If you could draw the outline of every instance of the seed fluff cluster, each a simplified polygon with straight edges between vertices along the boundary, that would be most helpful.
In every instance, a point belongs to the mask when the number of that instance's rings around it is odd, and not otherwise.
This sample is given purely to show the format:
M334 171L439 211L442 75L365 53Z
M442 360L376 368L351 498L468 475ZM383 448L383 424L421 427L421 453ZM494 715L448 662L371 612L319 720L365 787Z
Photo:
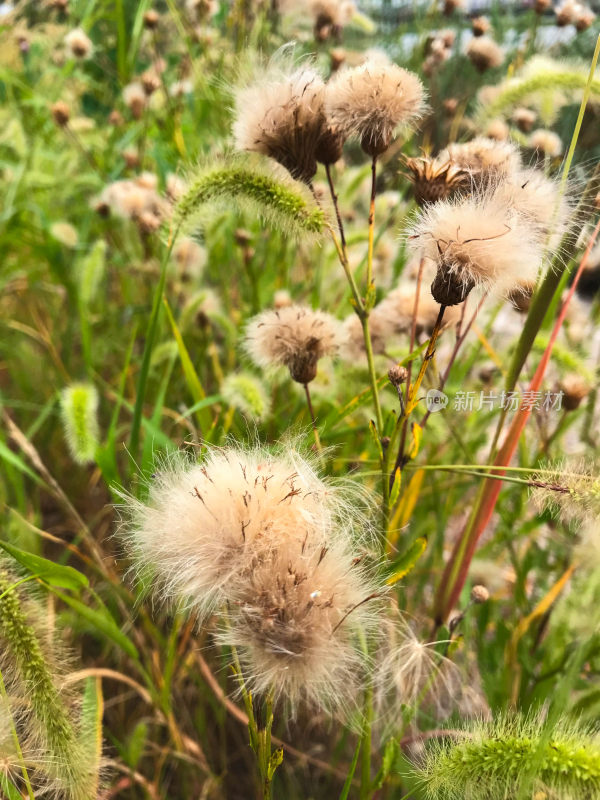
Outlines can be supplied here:
M139 570L152 569L155 596L184 605L201 621L220 613L224 622L217 637L222 644L237 648L247 688L260 693L270 691L295 706L301 701L330 709L350 702L360 680L365 659L359 641L373 629L373 597L377 589L363 558L364 552L355 540L356 518L352 509L363 501L351 490L321 480L312 464L291 447L284 445L272 453L258 447L249 450L233 447L209 452L200 464L179 461L160 465L150 484L146 503L128 498L126 508L129 519L124 528Z
M468 145L454 145L448 148L448 156L470 172L472 179L470 185L448 199L427 205L410 231L409 242L416 254L433 262L438 269L431 288L435 301L446 306L460 304L474 287L505 297L525 285L534 285L537 280L546 248L568 228L571 209L568 201L561 195L558 185L538 170L523 167L518 153L512 145L484 140L476 140Z
M252 319L247 326L244 347L256 365L264 368L276 366L283 366L287 367L293 380L305 385L316 378L318 361L325 356L336 356L344 337L342 325L332 316L322 311L295 305L282 308L264 311Z
M359 67L337 71L334 77L326 84L315 70L308 66L286 72L270 68L262 79L237 90L235 100L234 140L238 149L258 152L273 159L285 167L294 178L309 184L317 170L317 163L332 164L341 158L344 141L351 136L358 136L364 151L373 156L379 155L388 148L395 130L399 125L411 126L421 116L424 106L424 89L417 76L381 58L372 58Z

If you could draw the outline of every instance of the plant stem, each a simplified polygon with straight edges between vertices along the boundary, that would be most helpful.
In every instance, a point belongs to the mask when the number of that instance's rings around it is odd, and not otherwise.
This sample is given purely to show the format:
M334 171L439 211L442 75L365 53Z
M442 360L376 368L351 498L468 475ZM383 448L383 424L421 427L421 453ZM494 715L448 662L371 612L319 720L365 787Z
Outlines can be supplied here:
M322 447L316 422L316 418L313 407L308 383L303 384L306 397L308 407L312 422L312 426L315 440L315 445L318 452L322 452Z
M149 371L152 352L158 324L158 319L164 291L169 260L179 229L177 228L170 236L169 243L164 252L161 267L159 281L154 295L152 311L148 325L140 373L137 385L137 391L130 437L130 448L133 458L137 458L137 454L139 443L139 438L144 400Z
M444 622L459 597L467 577L469 567L478 542L492 515L500 492L501 482L486 479L482 484L467 524L455 545L437 590L434 608L435 625L438 626ZM574 293L600 229L600 218L590 238L566 299L556 320L550 339L529 386L530 393L538 391L550 359L553 347L566 315L569 303ZM502 446L495 460L496 474L502 476L514 453L532 409L521 407L515 416Z
M373 687L369 684L365 691L365 717L361 739L361 771L360 800L368 800L371 796L371 763L373 708Z
M10 717L10 724L11 734L19 762L24 783L26 787L29 800L34 800L34 795L18 736L18 735L8 703L8 698L2 674L0 671L0 695L6 703L8 713Z
M339 242L332 227L328 225L341 264L344 270L352 291L355 311L359 318L362 328L366 354L368 372L376 419L377 433L380 443L382 438L384 425L379 395L369 323L369 316L371 305L374 295L374 288L372 284L372 270L374 231L374 205L376 186L376 159L373 159L372 172L371 205L369 216L369 244L367 262L367 286L366 301L361 296L349 265L344 228L337 197L329 166L326 169L330 192L336 215L340 237ZM380 464L382 476L382 526L385 538L389 513L389 480L387 474L387 459L382 447L383 455L380 459Z
M369 211L368 224L368 244L367 267L367 293L371 286L373 278L373 262L374 240L375 216L376 180L377 157L373 156L371 167L371 190Z

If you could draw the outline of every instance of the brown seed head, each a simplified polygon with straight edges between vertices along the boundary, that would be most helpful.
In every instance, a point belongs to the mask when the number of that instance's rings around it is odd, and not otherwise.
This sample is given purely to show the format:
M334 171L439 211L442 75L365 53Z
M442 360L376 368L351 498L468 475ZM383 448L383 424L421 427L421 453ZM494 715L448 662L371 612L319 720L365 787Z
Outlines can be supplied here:
M450 158L445 158L418 157L414 158L406 157L404 161L409 172L408 177L413 184L415 200L418 205L423 205L447 198L455 190L468 183L469 172L454 164Z
M63 101L58 101L52 105L51 112L54 120L57 125L64 128L68 123L70 118L70 109L67 103Z
M491 68L496 68L502 65L504 61L505 55L503 50L494 40L487 36L482 36L471 39L467 47L466 53L469 58L477 70L482 73Z
M471 599L474 603L479 604L483 604L489 600L489 591L485 586L481 585L474 585L471 591Z
M391 384L396 388L400 387L402 385L406 382L408 375L408 370L403 366L399 365L395 365L389 369L388 374L388 378Z
M472 18L472 31L474 36L477 37L487 34L491 26L489 21L486 17L482 16Z
M144 13L143 19L144 27L149 30L153 30L157 29L159 22L160 17L158 13L153 8Z
M281 365L287 367L293 380L305 385L316 378L318 361L325 356L336 355L342 341L342 332L340 323L333 317L323 312L300 306L290 306L274 310L268 310L253 318L248 325L246 333L245 346L249 355L258 366L265 367Z
M411 125L421 116L424 106L424 88L416 75L393 64L373 59L358 67L337 72L327 85L325 101L325 111L329 122L334 130L345 135L358 137L365 152L375 158L388 148L395 130L400 124Z
M565 376L562 380L559 385L560 390L564 392L562 403L564 409L568 411L574 411L580 406L582 402L591 392L591 387L586 380L576 373L572 373Z

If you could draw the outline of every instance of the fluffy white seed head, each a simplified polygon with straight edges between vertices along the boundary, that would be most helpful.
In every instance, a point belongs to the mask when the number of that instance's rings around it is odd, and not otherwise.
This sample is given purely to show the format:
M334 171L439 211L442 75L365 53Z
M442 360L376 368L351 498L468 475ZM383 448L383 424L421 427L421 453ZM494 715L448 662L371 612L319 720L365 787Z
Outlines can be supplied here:
M388 148L395 130L399 125L412 126L422 114L425 106L423 85L415 74L390 63L372 59L359 67L338 71L327 85L325 104L327 117L334 128L359 138L364 151L373 156L380 155Z
M293 305L286 307L265 311L253 318L247 326L245 340L245 349L257 366L265 368L276 366L287 366L294 381L305 384L313 380L316 375L318 361L323 357L336 355L343 340L343 329L340 322L327 313L301 306Z
M436 300L445 305L453 305L463 301L472 288L479 286L484 290L503 295L525 280L535 281L542 261L543 249L536 235L514 208L503 198L490 191L448 201L442 201L426 208L412 228L409 243L417 253L433 262L437 268L437 274L432 285L432 292Z
M341 348L341 356L343 360L352 363L366 361L366 350L363 329L357 314L353 313L343 322L344 338ZM371 343L374 354L379 355L384 354L388 345L394 334L394 330L388 319L376 315L375 308L370 317L370 327Z
M246 576L234 605L233 622L222 634L221 641L236 647L241 658L245 680L251 690L262 694L270 690L289 701L293 710L300 702L330 710L342 706L352 705L361 694L361 686L366 674L364 657L359 638L370 633L376 623L374 615L375 589L354 554L344 542L310 537L297 528L281 537L265 557L257 559Z
M385 329L391 329L394 335L410 333L414 313L417 285L412 283L404 283L393 290L372 310L371 319L376 319ZM416 332L417 336L423 333L430 335L434 328L439 312L439 305L433 298L424 284L421 289L417 306L416 323ZM457 322L459 315L458 309L448 308L444 315L443 323L445 328Z
M554 158L560 156L563 150L562 141L558 135L552 131L545 129L538 129L532 133L529 142L530 146L534 149L540 151L545 157Z
M122 93L124 102L131 112L134 119L140 119L147 104L148 99L143 86L140 82L134 81L125 86Z
M92 56L93 50L93 45L91 40L81 28L77 28L70 31L65 37L65 44L70 55L75 58L80 60L84 60Z
M536 232L541 243L545 245L550 234L559 238L565 233L568 227L572 209L569 199L562 194L558 183L546 177L540 169L521 169L506 176L498 185L495 195L509 206L518 212L532 230Z
M504 51L494 40L487 36L479 36L471 39L467 47L466 54L478 71L482 73L491 68L496 68L502 65L504 61L505 55Z
M200 465L182 458L159 464L149 484L146 502L124 495L122 532L128 542L138 572L150 571L153 575L155 598L178 603L190 609L201 620L237 599L241 582L253 568L285 541L335 541L347 533L351 504L345 491L320 479L312 464L291 447L273 454L258 447L248 450L231 447L222 450L212 449Z
M478 137L467 143L453 143L438 155L439 161L448 160L458 167L470 173L475 183L480 183L510 174L521 168L522 164L518 150L509 142L500 142L486 137Z
M316 172L317 160L333 164L341 155L342 140L326 122L323 104L325 87L320 76L311 68L303 68L289 75L277 75L270 73L262 80L237 91L235 99L235 119L233 130L236 147L241 150L254 151L270 157L285 167L293 177L306 183L310 182Z

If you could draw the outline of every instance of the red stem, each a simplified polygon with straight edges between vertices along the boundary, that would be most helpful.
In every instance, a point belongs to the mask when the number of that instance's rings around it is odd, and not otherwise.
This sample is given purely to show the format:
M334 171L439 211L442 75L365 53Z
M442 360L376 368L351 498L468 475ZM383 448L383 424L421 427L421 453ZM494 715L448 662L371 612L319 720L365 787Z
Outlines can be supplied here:
M494 479L484 481L480 495L480 500L461 537L456 543L441 580L436 601L436 625L443 624L460 597L477 544L492 516L503 482ZM530 393L539 391L554 345L566 316L567 310L597 237L600 227L599 219L589 241L570 288L555 323L550 339L537 368L529 387ZM519 439L531 413L531 408L521 406L516 413L505 440L494 462L498 469L491 474L502 476L507 472L502 468L509 464L517 448ZM457 570L455 565L460 557L460 563Z

